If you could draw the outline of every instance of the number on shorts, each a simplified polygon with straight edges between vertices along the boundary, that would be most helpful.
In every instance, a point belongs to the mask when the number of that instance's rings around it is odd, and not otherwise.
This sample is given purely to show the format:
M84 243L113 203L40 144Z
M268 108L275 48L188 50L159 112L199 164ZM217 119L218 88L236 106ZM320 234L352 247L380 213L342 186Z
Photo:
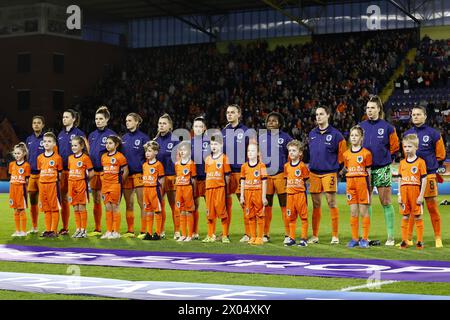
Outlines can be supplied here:
M334 186L335 184L335 177L333 176L331 176L330 186Z
M435 185L434 181L431 180L429 184L430 188L430 190L434 190L435 186Z

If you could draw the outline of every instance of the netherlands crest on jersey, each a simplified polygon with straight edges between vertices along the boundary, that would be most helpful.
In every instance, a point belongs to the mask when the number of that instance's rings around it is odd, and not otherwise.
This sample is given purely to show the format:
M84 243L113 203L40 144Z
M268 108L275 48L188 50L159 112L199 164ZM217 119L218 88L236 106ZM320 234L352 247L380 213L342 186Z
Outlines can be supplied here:
M419 169L415 166L411 168L411 172L414 174L416 174L418 170Z
M183 169L183 174L186 175L189 173L189 170L186 168Z
M350 200L348 201L352 200L352 195L350 194L345 195L347 196L347 200Z
M289 209L287 209L286 213L289 218L291 215L291 210Z
M363 161L363 157L361 156L357 156L357 160L356 158L357 163L362 163Z
M103 195L101 196L103 201L104 201L106 197L105 198L105 194L101 194Z
M9 199L9 204L11 207L14 203L13 199Z
M24 173L24 169L22 168L21 168L18 170L19 174L23 174Z
M181 208L179 207L181 206L179 201L177 201L176 204L177 208Z
M49 163L49 165L53 167L55 165L55 161L54 160L50 160Z
M173 143L169 143L167 146L168 149L172 149L173 147Z
M73 134L70 136L70 140L72 140L75 136L75 134Z
M222 165L222 163L216 163L216 167L217 169L221 169Z
M254 171L254 176L257 177L261 176L260 175L260 172L257 170Z
M102 143L106 143L107 139L107 137L103 137L102 139Z
M280 144L280 145L284 143L284 139L283 138L279 138L278 140L278 144Z
M245 135L242 133L238 133L237 136L237 137L240 141L243 137Z
M136 145L134 146L139 146L141 142L140 140L135 140L134 144Z
M115 164L116 162L116 158L111 158L110 162L112 163L110 164Z
M249 208L246 208L246 215L249 215Z
M332 135L327 135L326 137L326 141L329 142L332 140Z
M294 174L295 174L296 177L300 177L301 173L301 170L300 169L296 169Z
M82 167L83 163L82 161L78 161L77 163L77 167L80 168Z
M405 205L403 202L401 205L403 212L405 209Z
M40 144L41 148L44 144L43 140L42 139L39 144Z
M73 198L69 196L68 198L68 202L71 203L72 203L73 199Z
M208 147L208 142L203 142L202 147L203 145L203 149L207 149Z
M378 135L383 135L384 133L384 129L383 128L379 128L378 131Z
M154 174L155 172L155 168L150 168L149 172L151 173L149 174Z
M427 143L429 141L430 137L428 135L424 135L423 138L423 142Z

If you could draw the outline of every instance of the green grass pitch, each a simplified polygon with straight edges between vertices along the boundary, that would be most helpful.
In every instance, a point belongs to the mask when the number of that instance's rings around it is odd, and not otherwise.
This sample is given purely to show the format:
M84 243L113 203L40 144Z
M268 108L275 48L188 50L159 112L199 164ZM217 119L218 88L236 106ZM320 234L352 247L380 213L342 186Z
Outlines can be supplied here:
M24 239L10 238L14 230L13 211L8 207L7 194L0 194L0 213L2 222L0 226L0 244L35 245L57 247L87 247L138 250L186 252L198 252L298 256L335 257L340 258L394 259L415 260L441 260L450 261L450 206L439 206L442 222L442 231L444 247L440 249L434 248L433 233L427 209L424 213L425 229L424 237L425 249L419 252L413 248L401 251L397 248L380 246L364 250L358 248L348 249L345 245L350 239L349 208L344 195L338 195L338 205L340 212L339 231L341 244L336 246L329 245L331 234L331 223L328 209L324 197L322 204L322 216L320 234L321 243L304 248L283 246L284 228L281 219L281 212L275 199L271 232L271 242L261 246L251 246L238 242L243 233L242 211L234 197L230 244L193 242L187 243L179 243L172 239L173 225L169 206L166 224L167 240L145 242L137 239L102 240L96 238L76 239L69 237L60 237L56 239L41 238L36 235L28 236ZM346 287L363 285L367 283L367 279L348 279L256 274L165 270L150 273L149 269L133 268L132 273L128 268L113 267L81 266L81 276L105 277L128 280L155 281L182 281L225 284L327 290L339 290ZM384 285L379 289L360 289L360 291L441 295L450 295L450 283L425 283L405 281ZM8 262L0 262L0 271L9 272L21 272L66 275L67 265ZM105 299L100 297L36 294L0 290L0 299ZM383 214L378 196L374 196L374 203L370 239L379 239L384 244L386 234ZM205 235L206 225L204 202L201 199L200 218L199 224L201 238ZM397 198L392 198L396 212L395 232L396 240L400 240L400 215L398 211ZM126 232L125 205L122 200L122 232ZM92 203L88 208L88 231L92 231ZM136 230L140 229L140 222L137 203L135 204ZM41 231L44 224L44 216L40 213L39 224ZM74 232L74 220L71 214L70 229ZM438 202L449 197L439 195ZM312 211L311 201L308 201L310 216ZM216 230L220 230L219 222Z

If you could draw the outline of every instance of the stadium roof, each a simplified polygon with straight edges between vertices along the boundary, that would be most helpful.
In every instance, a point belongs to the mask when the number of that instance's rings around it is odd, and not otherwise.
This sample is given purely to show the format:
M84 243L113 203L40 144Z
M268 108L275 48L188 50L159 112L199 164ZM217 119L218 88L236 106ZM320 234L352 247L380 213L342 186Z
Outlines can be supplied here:
M48 0L44 1L34 0L0 0L0 6L30 5L43 2L66 6L65 5L77 4L81 9L93 14L99 14L119 19L126 19L165 16L205 15L223 14L232 11L242 10L275 8L274 6L281 8L288 6L301 6L324 5L332 3L358 2L356 1L302 0L215 0L129 0Z

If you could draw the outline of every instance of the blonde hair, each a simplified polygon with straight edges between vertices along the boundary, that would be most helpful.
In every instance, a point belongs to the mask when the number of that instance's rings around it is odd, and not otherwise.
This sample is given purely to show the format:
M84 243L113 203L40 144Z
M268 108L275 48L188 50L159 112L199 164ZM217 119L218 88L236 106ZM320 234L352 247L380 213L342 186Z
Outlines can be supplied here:
M149 142L145 143L143 147L146 153L149 149L151 150L159 152L160 148L158 142L151 140L153 141L147 141Z
M25 161L27 161L28 153L28 149L26 145L26 143L22 142L19 143L13 147L13 152L15 149L19 149L24 153L24 157Z
M55 144L57 143L57 138L56 136L53 132L49 131L50 132L46 132L43 136L43 138L49 137L52 138Z
M179 143L177 147L177 149L178 153L181 148L187 148L185 149L189 151L190 154L191 152L191 143L188 141L183 141Z
M108 121L110 118L110 113L107 106L101 106L97 109L96 114L102 114Z
M172 131L173 129L173 121L169 114L167 113L166 113L159 117L159 120L164 119L166 119L169 123L170 127L169 131ZM155 140L160 136L160 132L158 131L157 135L155 136L153 140Z
M295 140L291 140L287 145L287 149L288 148L292 146L295 147L301 152L303 152L304 146L299 140L293 139Z
M419 140L417 135L415 134L407 134L409 135L404 136L402 140L403 145L404 144L409 143L413 145L417 150L419 145Z
M138 128L143 121L142 117L138 114L133 112L127 115L127 117L129 116L133 118L134 120L138 122L138 123L137 127L138 125Z

